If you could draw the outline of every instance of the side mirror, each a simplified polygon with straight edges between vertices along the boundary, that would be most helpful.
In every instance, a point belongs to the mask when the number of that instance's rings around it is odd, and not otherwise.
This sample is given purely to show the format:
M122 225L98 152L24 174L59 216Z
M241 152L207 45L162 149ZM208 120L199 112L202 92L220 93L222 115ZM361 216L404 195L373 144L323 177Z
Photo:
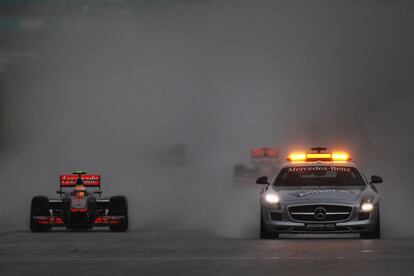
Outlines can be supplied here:
M382 183L383 181L383 180L380 176L374 175L372 176L371 177L371 182L372 184L377 183Z
M267 176L264 176L257 178L256 183L259 184L269 184L268 179L268 177Z

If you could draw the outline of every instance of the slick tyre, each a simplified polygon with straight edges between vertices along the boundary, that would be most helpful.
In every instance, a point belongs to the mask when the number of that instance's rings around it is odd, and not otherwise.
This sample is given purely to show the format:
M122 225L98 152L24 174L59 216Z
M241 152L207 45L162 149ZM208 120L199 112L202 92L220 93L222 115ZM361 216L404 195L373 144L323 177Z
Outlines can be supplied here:
M41 196L34 196L31 202L30 224L30 230L33 232L44 232L50 230L50 225L47 225L39 224L35 221L34 217L39 216L45 217L49 217L50 216L49 205L49 201L47 197Z
M110 198L109 208L108 215L111 216L122 216L124 217L119 224L114 224L109 226L110 230L113 231L120 232L124 232L128 230L128 206L126 197L122 196L115 196Z
M265 224L263 218L262 213L260 213L260 239L277 239L279 238L279 234L277 233L272 233L268 232L265 226Z
M365 233L361 233L360 236L363 239L380 239L381 237L381 229L380 218L380 214L378 211L378 216L376 225L373 231L371 232Z

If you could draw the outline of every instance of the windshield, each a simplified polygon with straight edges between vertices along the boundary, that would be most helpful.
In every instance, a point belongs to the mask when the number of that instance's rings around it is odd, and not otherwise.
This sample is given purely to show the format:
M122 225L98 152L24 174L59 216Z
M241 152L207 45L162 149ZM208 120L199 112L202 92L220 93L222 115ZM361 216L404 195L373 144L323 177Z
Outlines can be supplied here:
M361 186L365 184L361 175L356 168L343 166L301 166L297 167L289 167L282 169L272 185L276 186Z

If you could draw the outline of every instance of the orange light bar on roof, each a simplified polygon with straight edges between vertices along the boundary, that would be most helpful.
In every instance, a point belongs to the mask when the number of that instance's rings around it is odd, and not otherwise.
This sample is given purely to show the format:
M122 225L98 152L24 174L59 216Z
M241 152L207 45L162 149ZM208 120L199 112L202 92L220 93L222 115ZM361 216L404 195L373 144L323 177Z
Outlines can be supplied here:
M332 157L333 156L329 153L308 153L306 156L307 160L322 160L331 159Z
M332 160L335 161L348 161L352 159L348 153L342 152L336 152L332 153Z
M289 160L287 161L306 161L306 153L293 153L289 155L287 159Z
M347 161L352 160L349 154L344 152L323 153L302 153L298 152L300 153L293 153L288 156L287 160L290 161Z

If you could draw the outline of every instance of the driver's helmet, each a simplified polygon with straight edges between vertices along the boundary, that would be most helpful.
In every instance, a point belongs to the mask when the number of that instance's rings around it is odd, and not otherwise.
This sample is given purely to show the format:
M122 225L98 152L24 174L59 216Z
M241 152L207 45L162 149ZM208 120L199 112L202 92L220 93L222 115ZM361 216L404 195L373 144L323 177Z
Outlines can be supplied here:
M84 197L86 194L86 189L84 185L76 185L74 189L75 196L78 197Z

